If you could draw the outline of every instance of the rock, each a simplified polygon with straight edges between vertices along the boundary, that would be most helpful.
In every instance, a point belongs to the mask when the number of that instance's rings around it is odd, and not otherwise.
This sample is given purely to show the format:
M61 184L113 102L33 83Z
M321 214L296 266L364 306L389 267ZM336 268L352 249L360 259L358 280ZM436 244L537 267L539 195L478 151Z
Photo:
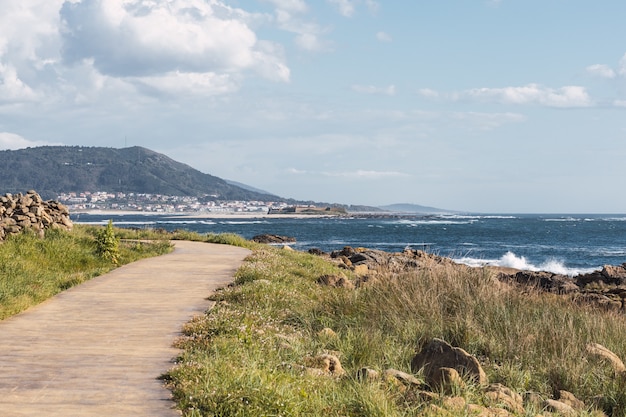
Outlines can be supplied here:
M546 400L544 405L546 409L550 412L554 412L564 416L576 416L577 414L576 410L569 405L562 402L555 400L550 399Z
M580 400L575 397L571 392L563 390L559 390L559 396L558 401L562 403L567 404L575 410L581 411L586 409L586 405Z
M447 367L440 367L432 376L431 380L429 381L429 385L433 390L442 392L448 394L453 394L466 387L463 380L456 369Z
M74 227L69 217L69 212L65 206L55 201L43 201L39 195L31 189L26 195L16 194L18 195L6 194L0 197L0 235L0 241L4 239L9 235L20 233L26 229L30 229L40 236L44 236L45 230L50 228L70 230Z
M338 288L346 288L350 289L354 288L354 283L350 282L345 276L341 275L329 274L327 275L323 275L318 278L317 283L323 285Z
M477 359L461 348L455 347L440 339L433 339L411 361L411 369L413 373L417 373L423 370L426 381L429 385L439 379L441 374L440 368L451 368L456 370L462 377L466 377L473 380L480 385L487 385L488 381L485 373Z
M258 243L271 244L277 244L292 243L296 242L296 239L292 237L289 237L272 234L261 234L253 237L251 240Z
M338 377L345 375L345 373L339 360L335 355L324 354L316 357L309 361L312 368L320 370L325 374L326 374Z
M607 361L612 367L616 374L622 374L626 373L626 367L621 359L614 353L605 347L599 344L595 343L590 343L585 347L588 353L599 358Z
M418 379L412 375L395 369L388 369L383 372L383 377L386 379L395 379L401 383L406 386L415 386L419 387L423 385L423 382Z
M459 413L463 413L467 405L465 398L457 396L453 397L444 397L442 404L445 409Z
M313 255L320 256L324 256L327 254L318 248L312 248L308 250L308 253Z
M338 338L338 335L336 333L336 332L329 328L324 328L318 332L318 337L330 339L334 339Z
M359 276L363 276L368 274L369 270L368 266L365 264L360 264L362 265L358 265L354 266L354 273Z
M500 405L512 412L517 413L524 413L524 405L522 396L501 384L497 383L498 384L492 384L487 387L485 391L485 396L492 405Z
M363 382L369 382L374 381L380 378L380 374L379 372L375 370L370 368L365 367L358 370L356 375L356 379Z

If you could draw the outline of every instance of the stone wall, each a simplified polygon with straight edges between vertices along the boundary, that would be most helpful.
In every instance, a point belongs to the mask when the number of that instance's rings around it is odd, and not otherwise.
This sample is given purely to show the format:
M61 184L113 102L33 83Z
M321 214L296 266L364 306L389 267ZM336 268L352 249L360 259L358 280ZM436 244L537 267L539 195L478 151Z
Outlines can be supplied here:
M24 196L20 193L15 195L9 194L0 197L0 241L4 240L9 235L21 233L24 229L28 229L32 230L43 238L46 229L60 228L66 230L72 230L73 224L70 219L69 212L66 206L55 201L43 201L36 191L30 190Z

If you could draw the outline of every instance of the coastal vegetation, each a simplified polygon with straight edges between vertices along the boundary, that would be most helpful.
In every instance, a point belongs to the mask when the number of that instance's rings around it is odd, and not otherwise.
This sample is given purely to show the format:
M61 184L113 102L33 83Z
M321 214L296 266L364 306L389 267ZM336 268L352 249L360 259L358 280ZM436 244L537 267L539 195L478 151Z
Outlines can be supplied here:
M60 292L113 269L117 264L122 265L144 258L170 252L169 237L152 232L141 232L119 229L114 232L112 227L108 232L101 227L75 225L71 232L58 229L47 230L44 238L38 237L34 232L26 231L9 237L0 244L0 320L24 310ZM122 239L118 242L117 238L132 238L133 240ZM151 241L139 240L150 237ZM102 241L99 246L98 235Z
M330 258L245 241L236 243L254 250L236 274L234 285L222 289L212 296L215 306L203 316L197 317L186 325L177 346L184 349L174 368L165 376L185 416L380 416L535 415L626 416L626 374L589 347L601 345L621 358L626 357L626 317L589 305L574 304L570 299L529 287L500 281L493 270L456 267L450 263L427 262L399 273L383 268L367 272L367 280L344 268ZM416 353L438 338L466 351L480 362L488 379L489 387L466 377L435 388L428 385L423 371L412 369L411 363ZM327 276L339 276L362 285L329 286L321 284ZM510 393L494 395L494 389Z
M626 358L626 316L597 306L574 303L570 298L543 292L531 286L501 281L494 270L462 267L427 256L412 268L347 268L345 262L322 253L311 254L253 242L231 234L202 234L181 230L120 229L109 226L74 225L74 231L48 230L43 240L28 231L11 237L0 245L0 318L8 317L61 291L116 267L98 248L98 236L114 240L119 264L170 251L170 240L183 239L248 247L252 253L237 272L233 283L210 296L215 304L210 310L187 323L175 345L182 349L174 367L162 378L171 389L184 416L508 416L566 415L585 416L626 416L626 369L619 358ZM439 339L464 350L480 364L488 381L480 381L464 374L435 386L424 370L414 368L416 354ZM557 403L569 406L558 411Z

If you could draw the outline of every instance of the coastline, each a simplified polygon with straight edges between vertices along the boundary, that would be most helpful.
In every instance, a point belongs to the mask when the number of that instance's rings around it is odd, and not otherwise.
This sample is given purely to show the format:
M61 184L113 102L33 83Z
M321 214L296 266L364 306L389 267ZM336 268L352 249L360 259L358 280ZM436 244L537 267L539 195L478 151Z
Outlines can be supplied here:
M220 213L212 212L155 212L141 211L119 210L104 210L96 209L90 210L85 209L81 210L71 211L72 216L84 214L90 215L107 216L128 216L132 215L143 216L152 216L175 217L186 219L257 219L280 218L305 219L308 218L321 218L340 217L339 215L323 214L296 214L292 213L280 214L270 214L263 212L224 212Z

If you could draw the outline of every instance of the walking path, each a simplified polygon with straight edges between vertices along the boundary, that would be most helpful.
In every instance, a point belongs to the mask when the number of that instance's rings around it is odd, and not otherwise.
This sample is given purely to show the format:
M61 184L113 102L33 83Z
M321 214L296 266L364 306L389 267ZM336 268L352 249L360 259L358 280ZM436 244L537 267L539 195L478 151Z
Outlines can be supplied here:
M23 313L0 322L0 415L8 417L28 416L65 417L119 417L123 416L160 417L180 416L169 392L158 378L173 366L172 359L181 352L171 346L183 326L193 315L201 313L211 306L206 297L218 287L231 282L235 271L249 251L231 246L179 241L173 253L132 263L73 288Z

